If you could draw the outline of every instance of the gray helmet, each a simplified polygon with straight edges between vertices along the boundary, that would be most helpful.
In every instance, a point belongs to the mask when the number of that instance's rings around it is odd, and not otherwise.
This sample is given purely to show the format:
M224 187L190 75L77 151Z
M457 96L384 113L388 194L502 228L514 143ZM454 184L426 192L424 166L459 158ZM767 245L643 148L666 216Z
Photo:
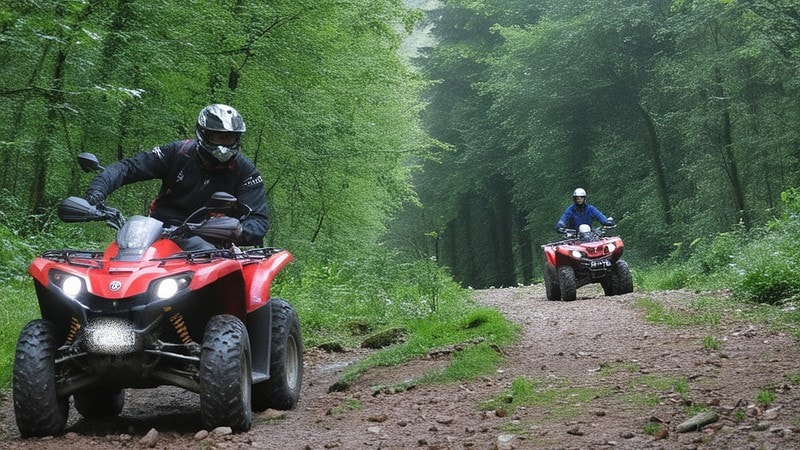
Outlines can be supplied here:
M200 149L221 162L226 162L238 154L241 144L241 136L247 130L244 121L240 114L232 107L222 104L213 104L204 108L199 114L196 127L196 138ZM230 143L222 143L216 142L210 137L215 133L233 134L236 138Z

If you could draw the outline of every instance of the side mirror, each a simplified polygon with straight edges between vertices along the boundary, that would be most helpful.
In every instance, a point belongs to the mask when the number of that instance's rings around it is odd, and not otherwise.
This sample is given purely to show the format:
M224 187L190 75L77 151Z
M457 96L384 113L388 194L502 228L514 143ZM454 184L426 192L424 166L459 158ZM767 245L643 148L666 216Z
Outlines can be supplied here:
M90 153L80 153L77 157L78 164L84 172L94 172L101 171L105 169L99 162L98 158L94 154Z

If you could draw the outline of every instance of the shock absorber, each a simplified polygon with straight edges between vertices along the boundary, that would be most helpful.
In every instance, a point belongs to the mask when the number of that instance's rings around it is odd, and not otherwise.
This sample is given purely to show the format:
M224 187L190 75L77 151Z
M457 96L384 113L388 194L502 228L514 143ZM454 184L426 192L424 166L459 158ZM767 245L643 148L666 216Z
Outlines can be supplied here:
M183 344L190 344L192 341L187 328L182 314L178 312L172 315L169 319L176 331Z
M66 338L65 345L71 345L74 339L81 327L80 323L76 317L72 315L70 323L70 328Z

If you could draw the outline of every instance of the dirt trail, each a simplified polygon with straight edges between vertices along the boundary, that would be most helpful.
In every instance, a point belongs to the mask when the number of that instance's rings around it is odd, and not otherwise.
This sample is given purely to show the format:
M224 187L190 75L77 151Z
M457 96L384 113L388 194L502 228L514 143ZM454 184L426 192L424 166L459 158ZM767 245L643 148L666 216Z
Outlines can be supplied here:
M406 448L441 449L606 449L800 449L800 386L790 383L785 376L800 374L799 346L792 336L774 333L758 326L733 320L734 310L716 326L673 329L644 322L642 310L633 306L639 296L674 305L685 304L697 295L687 291L631 294L604 298L601 291L588 287L578 290L578 300L566 303L546 301L542 285L475 291L477 301L499 309L525 330L519 343L503 350L506 358L499 371L490 377L450 386L424 386L397 393L375 392L375 387L401 383L446 364L446 357L425 359L402 366L372 371L347 392L326 392L346 365L364 356L364 351L328 353L312 349L307 352L302 397L296 409L288 412L268 411L257 416L252 430L243 434L206 436L200 431L197 396L172 387L128 392L125 408L118 419L83 421L73 409L66 435L53 438L21 440L14 424L12 403L7 395L0 409L0 449L129 448L194 449L223 448L312 449L383 449ZM508 391L514 379L534 379L537 393L554 393L553 399L507 413L481 410L479 405ZM720 419L696 432L678 433L676 427L687 419L687 410L691 405L708 407L717 412ZM754 405L757 393L766 390L774 394L774 402L766 408ZM711 337L721 344L717 351L706 350L703 340ZM141 442L151 428L159 435L149 442ZM659 423L662 431L654 436L644 431ZM683 391L673 388L675 380L685 380Z

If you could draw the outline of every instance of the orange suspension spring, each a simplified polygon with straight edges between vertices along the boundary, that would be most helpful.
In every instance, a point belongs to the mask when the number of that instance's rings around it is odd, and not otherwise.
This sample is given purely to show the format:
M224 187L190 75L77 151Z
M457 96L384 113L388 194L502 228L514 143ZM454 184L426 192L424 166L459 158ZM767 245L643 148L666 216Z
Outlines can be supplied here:
M173 325L179 337L184 344L188 344L192 342L192 340L190 336L182 315L180 313L176 313L170 317L170 321Z
M70 328L65 343L68 345L72 343L77 333L81 327L80 323L75 316L71 317Z

